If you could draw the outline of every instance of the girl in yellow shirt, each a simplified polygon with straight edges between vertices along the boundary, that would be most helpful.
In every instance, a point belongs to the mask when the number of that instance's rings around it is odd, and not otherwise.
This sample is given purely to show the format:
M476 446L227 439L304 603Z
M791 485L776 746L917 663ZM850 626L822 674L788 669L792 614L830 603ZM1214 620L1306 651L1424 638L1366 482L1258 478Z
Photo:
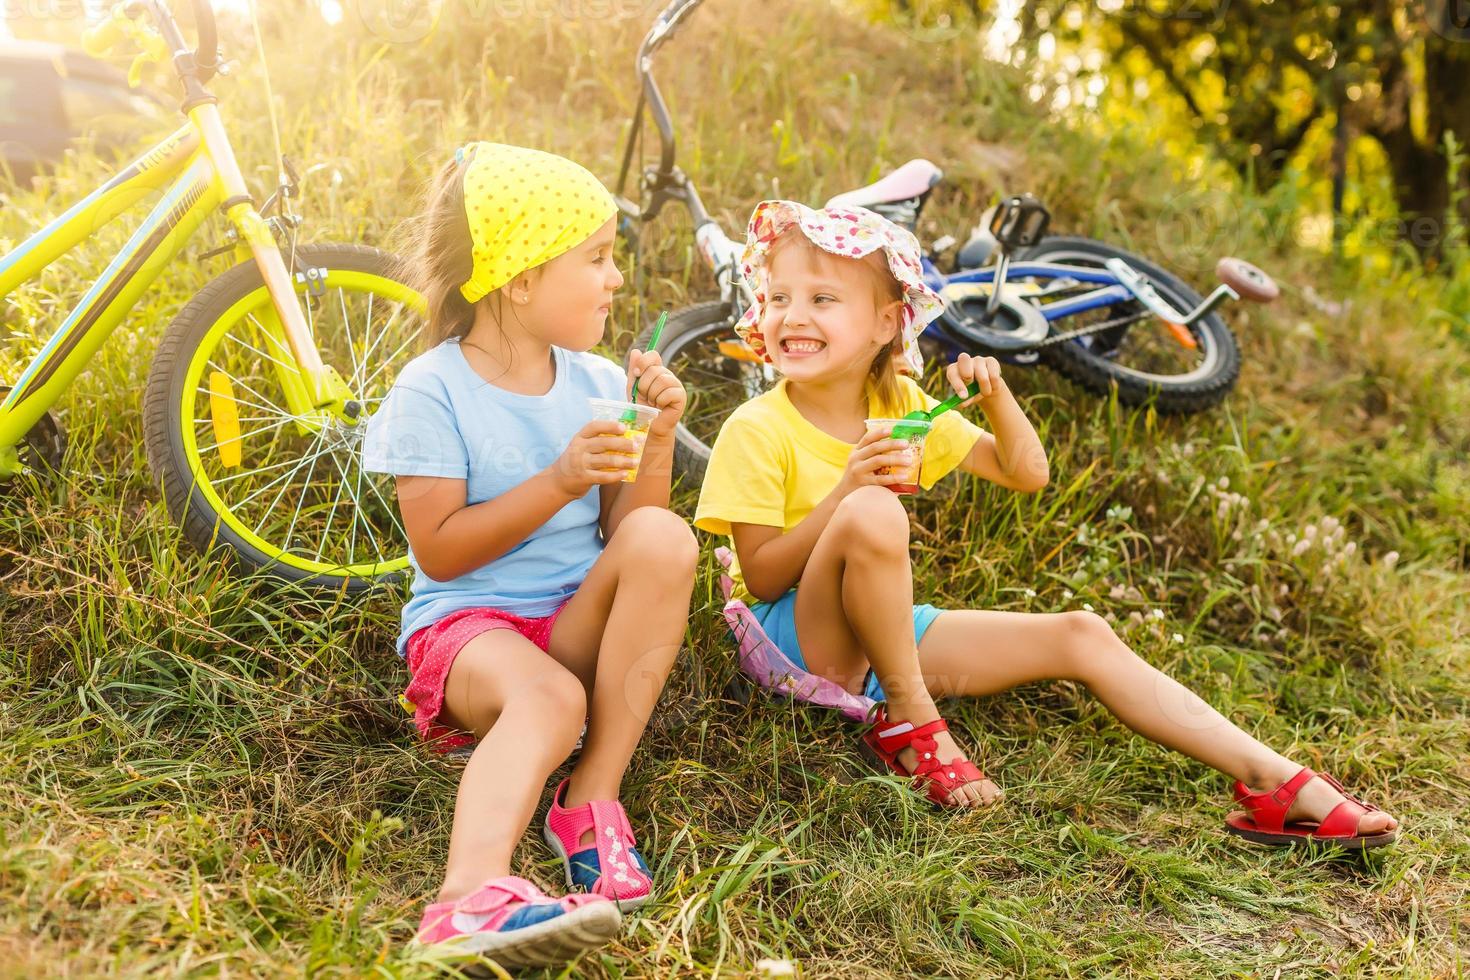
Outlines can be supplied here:
M937 416L918 459L909 442L891 438L892 424L869 424L937 404L894 368L898 357L921 373L916 336L943 308L922 278L917 241L911 233L862 208L811 209L790 201L759 204L750 221L743 269L756 300L737 328L744 340L784 376L775 388L735 410L716 439L697 510L696 527L733 538L736 589L782 652L801 667L882 701L864 741L896 772L907 776L940 806L965 807L996 801L1002 793L956 746L933 701L937 696L978 696L1045 679L1080 680L1129 728L1236 778L1236 796L1246 809L1227 818L1228 831L1272 845L1321 840L1354 849L1391 842L1398 824L1390 815L1349 795L1329 776L1320 776L1264 746L1130 650L1102 617L1086 611L1044 614L975 610L942 611L913 602L908 515L894 487L916 482L926 489L955 468L1020 492L1039 492L1048 482L1047 454L992 358L963 355L945 371L948 382L963 397L973 381L979 392L960 405L978 404L991 426L987 433L956 411Z

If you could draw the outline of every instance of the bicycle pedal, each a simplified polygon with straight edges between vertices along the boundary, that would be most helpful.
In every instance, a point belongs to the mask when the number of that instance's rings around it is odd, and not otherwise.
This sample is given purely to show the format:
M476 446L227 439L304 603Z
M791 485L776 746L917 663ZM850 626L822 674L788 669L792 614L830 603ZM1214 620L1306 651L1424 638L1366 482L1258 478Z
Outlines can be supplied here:
M1006 251L1029 247L1039 242L1044 235L1050 220L1050 213L1040 201L1028 193L1006 199L996 206L990 220L988 231Z

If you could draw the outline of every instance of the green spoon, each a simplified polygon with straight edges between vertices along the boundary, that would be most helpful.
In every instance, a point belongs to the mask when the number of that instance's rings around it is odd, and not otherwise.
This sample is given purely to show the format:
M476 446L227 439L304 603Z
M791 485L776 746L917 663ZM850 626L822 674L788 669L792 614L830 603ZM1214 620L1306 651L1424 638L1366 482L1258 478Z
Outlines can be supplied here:
M963 396L956 394L939 403L931 410L916 410L905 415L901 421L912 421L931 422L940 415L957 407L962 401L979 393L978 382L972 381L969 385L967 395ZM921 434L923 430L919 427L906 427L898 424L891 432L890 438L905 439Z
M647 351L655 351L662 332L668 317L668 311L664 310L661 314L652 333ZM630 408L622 417L621 421L625 424L631 424L637 421L638 413ZM637 398L639 377L635 378L630 401L636 404Z

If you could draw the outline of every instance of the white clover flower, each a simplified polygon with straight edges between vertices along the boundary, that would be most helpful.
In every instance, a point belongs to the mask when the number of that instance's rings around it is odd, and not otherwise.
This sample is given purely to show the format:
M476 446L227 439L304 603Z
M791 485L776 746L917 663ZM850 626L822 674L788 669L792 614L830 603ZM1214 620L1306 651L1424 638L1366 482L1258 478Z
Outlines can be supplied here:
M1037 596L1037 592L1031 588L1026 588L1024 591L1024 595L1028 598L1034 598Z
M1063 598L1068 601L1074 597L1074 593L1069 589L1065 589L1063 592Z
M1311 538L1303 538L1294 545L1291 551L1292 556L1299 556L1309 549L1311 545Z
M1172 641L1176 643L1182 643L1184 639L1183 635L1177 632L1174 632L1171 637Z
M755 967L759 975L766 977L790 977L796 975L795 967L790 959L773 959L763 958L756 962Z
M1382 558L1382 562L1385 568L1393 568L1397 563L1400 557L1398 551L1388 551Z
M1302 536L1307 539L1314 539L1318 531L1318 526L1310 524L1303 529Z
M1090 612L1094 611L1094 607L1089 603L1084 602L1082 605L1083 609Z
M1159 620L1164 619L1165 615L1163 611L1157 607L1151 610L1149 614L1152 619Z
M1230 484L1229 478L1226 476L1221 476L1216 484L1219 489L1224 490L1228 488Z

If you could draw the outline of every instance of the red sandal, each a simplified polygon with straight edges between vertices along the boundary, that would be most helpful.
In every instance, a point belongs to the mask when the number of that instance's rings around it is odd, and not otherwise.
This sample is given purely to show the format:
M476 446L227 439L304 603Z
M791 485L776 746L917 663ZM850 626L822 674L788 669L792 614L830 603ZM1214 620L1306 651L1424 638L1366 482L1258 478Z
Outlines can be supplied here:
M1360 834L1358 828L1363 815L1380 809L1352 795L1332 776L1304 767L1295 775L1270 792L1253 793L1240 780L1235 783L1234 792L1236 800L1248 809L1228 814L1225 830L1253 842L1278 846L1303 846L1311 844L1328 844L1348 850L1359 851L1389 844L1396 839L1396 830L1388 830L1375 834ZM1285 822L1285 817L1301 789L1313 778L1318 776L1347 798L1319 822Z
M870 752L891 771L903 776L912 776L915 789L922 787L928 799L939 807L956 808L960 805L948 802L949 795L959 787L987 778L981 770L962 756L957 756L946 764L935 758L937 743L933 736L949 729L944 719L937 719L916 728L911 722L891 723L880 703L877 707L873 725L861 738ZM912 772L905 769L897 759L898 753L905 748L913 748L917 757L917 764Z

